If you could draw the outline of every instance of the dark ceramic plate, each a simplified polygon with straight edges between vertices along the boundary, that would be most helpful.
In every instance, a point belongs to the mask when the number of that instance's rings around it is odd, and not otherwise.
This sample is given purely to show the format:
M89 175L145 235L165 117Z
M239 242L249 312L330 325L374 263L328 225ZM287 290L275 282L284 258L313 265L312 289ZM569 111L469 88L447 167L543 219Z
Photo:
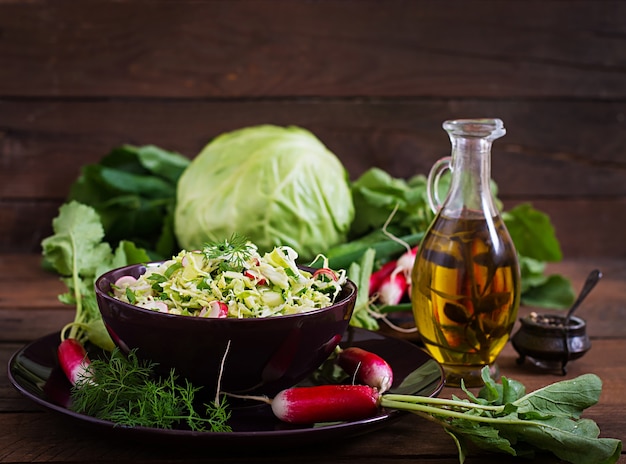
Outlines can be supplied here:
M239 443L248 445L273 446L297 445L321 441L334 440L373 431L402 416L402 412L382 409L379 414L364 420L318 424L307 426L296 426L283 423L273 417L270 407L265 404L232 408L231 424L233 433L194 432L187 430L168 430L139 427L129 428L116 426L111 422L74 412L70 408L70 385L57 364L56 351L59 341L59 334L55 333L36 340L16 352L9 361L8 374L10 381L19 392L46 409L57 412L86 424L136 439L155 439L226 446ZM415 394L434 397L439 394L444 384L444 376L441 366L419 347L405 341L366 330L350 327L342 341L341 346L357 346L378 354L387 360L393 369L395 378L391 391L395 393Z

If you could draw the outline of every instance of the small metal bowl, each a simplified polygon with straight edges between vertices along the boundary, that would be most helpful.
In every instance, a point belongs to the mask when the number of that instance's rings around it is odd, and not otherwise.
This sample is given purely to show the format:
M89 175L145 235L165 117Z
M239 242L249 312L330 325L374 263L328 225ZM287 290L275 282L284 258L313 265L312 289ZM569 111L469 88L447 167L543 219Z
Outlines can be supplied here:
M535 365L541 368L552 370L559 369L564 376L566 372L566 366L569 361L582 357L592 346L586 330L586 322L580 318L572 316L565 327L566 316L530 313L530 315L520 319L521 327L514 335L511 340L513 346L520 356L516 362L521 365L527 357Z

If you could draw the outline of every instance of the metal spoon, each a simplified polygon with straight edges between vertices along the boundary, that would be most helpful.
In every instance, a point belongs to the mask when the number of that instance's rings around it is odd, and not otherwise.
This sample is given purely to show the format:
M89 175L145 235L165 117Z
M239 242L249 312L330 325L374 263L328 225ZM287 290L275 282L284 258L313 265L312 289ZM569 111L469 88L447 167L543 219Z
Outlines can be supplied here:
M564 322L564 326L568 327L570 319L574 312L595 286L602 277L602 272L596 268L595 270L591 271L586 280L576 300L568 311Z

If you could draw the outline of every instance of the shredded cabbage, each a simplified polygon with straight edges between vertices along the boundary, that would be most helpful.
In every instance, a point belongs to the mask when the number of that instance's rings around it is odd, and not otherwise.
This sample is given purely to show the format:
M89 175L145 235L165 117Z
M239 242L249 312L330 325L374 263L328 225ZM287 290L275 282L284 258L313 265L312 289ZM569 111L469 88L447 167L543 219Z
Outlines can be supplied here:
M113 294L117 299L144 308L171 314L205 317L260 318L302 313L323 308L333 304L347 278L344 270L336 271L324 268L312 273L298 267L296 261L298 254L290 246L279 246L261 256L256 245L247 241L239 242L235 239L218 244L210 244L197 251L182 251L171 259L156 265L148 266L146 272L137 279L130 276L121 277L112 287Z

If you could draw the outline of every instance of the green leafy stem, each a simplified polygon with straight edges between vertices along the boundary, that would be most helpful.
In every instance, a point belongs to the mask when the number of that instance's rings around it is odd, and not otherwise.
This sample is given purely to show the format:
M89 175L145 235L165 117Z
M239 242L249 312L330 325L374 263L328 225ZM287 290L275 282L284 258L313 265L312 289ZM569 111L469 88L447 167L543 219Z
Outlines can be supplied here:
M454 439L459 451L459 461L463 463L470 443L484 450L507 453L516 456L531 456L536 452L550 452L559 458L575 464L616 463L621 454L622 444L620 440L608 438L600 438L598 425L591 420L581 418L583 410L598 402L601 389L601 380L595 374L585 374L573 379L557 382L527 394L523 385L519 382L502 377L502 384L498 384L489 376L489 370L486 366L481 372L485 385L477 397L462 386L469 399L445 399L387 393L381 397L381 407L412 412L440 424Z

